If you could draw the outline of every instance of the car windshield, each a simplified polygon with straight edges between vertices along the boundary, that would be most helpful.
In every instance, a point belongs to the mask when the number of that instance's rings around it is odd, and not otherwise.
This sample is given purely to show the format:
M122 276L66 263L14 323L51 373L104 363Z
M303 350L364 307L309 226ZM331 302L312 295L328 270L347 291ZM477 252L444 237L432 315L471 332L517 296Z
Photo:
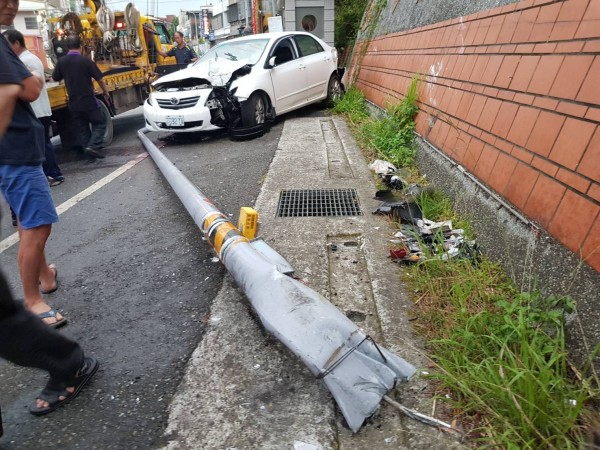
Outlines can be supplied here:
M260 58L270 39L253 39L251 40L241 40L239 41L233 40L225 42L212 48L200 58L194 65L213 59L225 58L231 61L244 61L248 64L256 64Z

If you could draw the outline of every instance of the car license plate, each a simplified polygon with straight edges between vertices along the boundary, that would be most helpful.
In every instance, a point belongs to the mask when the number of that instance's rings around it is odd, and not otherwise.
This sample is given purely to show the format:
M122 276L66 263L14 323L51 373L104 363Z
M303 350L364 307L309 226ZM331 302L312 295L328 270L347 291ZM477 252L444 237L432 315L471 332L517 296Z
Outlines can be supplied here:
M166 125L169 126L184 126L185 122L184 121L184 116L166 116Z

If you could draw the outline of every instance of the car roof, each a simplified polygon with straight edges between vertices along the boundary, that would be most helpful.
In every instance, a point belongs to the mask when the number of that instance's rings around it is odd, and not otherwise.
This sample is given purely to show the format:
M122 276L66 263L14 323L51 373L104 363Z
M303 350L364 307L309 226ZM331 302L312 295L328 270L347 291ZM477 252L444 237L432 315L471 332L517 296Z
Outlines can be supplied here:
M244 36L239 37L234 39L237 41L244 40L266 39L264 38L271 39L277 39L281 37L295 35L308 35L314 38L320 39L318 37L310 33L302 31L286 31L282 32L276 32L262 33Z

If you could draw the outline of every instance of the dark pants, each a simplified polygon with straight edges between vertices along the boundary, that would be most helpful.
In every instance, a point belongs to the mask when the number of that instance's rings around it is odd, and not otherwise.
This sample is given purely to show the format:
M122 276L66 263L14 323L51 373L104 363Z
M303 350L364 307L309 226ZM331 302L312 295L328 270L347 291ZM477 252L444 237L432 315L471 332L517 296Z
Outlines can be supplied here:
M50 327L32 313L26 310L23 305L14 300L5 279L4 275L0 273L0 357L18 365L42 369L50 373L50 382L66 383L71 381L83 362L84 352L78 343L66 337Z
M105 116L100 108L84 111L71 111L71 116L73 119L79 137L79 141L83 148L91 148L95 150L102 148L102 146L107 125ZM91 125L91 132L90 129L90 123Z
M45 175L55 179L59 179L63 177L62 173L56 161L55 153L54 148L51 142L49 133L51 124L51 119L50 115L45 117L39 117L40 122L44 125L45 141L45 160L43 164L43 170Z

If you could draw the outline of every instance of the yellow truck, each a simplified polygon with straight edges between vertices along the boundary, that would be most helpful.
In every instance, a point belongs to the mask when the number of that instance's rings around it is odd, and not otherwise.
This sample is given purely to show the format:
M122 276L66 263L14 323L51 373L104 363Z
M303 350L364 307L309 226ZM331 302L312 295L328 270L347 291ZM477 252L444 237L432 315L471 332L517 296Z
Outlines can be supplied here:
M128 4L125 11L111 11L103 1L85 0L84 13L78 14L70 12L62 16L47 19L49 38L49 59L54 63L68 52L65 41L66 37L71 34L79 34L82 40L83 54L94 60L103 74L103 79L109 89L111 101L107 103L101 94L101 88L94 82L98 100L102 102L102 109L108 121L104 145L108 145L112 141L113 130L111 117L142 105L148 94L150 82L154 81L160 73L165 73L178 68L173 57L164 58L158 54L157 49L161 49L166 52L173 46L173 42L164 23L155 18L142 16L132 3ZM78 147L67 106L68 98L64 83L48 82L48 93L52 110L53 132L60 135L63 148L68 149Z

